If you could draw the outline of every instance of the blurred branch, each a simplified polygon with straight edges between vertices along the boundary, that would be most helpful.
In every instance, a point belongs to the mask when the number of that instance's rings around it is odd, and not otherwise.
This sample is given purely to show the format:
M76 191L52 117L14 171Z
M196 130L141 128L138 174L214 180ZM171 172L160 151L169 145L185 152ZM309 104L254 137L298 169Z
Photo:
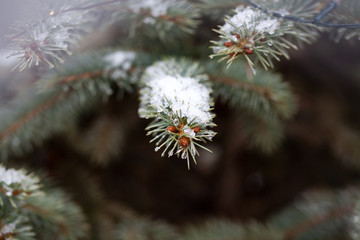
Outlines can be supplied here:
M332 1L319 12L314 18L310 19L304 19L289 15L285 15L285 16L279 13L271 11L268 10L255 3L251 0L245 0L245 2L267 14L270 14L278 18L284 18L284 19L296 22L303 23L307 23L323 27L347 28L349 29L354 28L360 28L360 23L343 24L331 23L321 22L321 21L326 15L332 11L339 5L340 1Z
M263 86L258 86L249 82L241 82L234 78L227 77L223 76L210 75L209 77L211 82L216 82L235 87L248 91L252 91L252 92L261 94L266 98L270 100L271 100L271 95L269 91L270 90Z
M34 109L28 112L19 119L12 124L1 133L0 134L0 143L9 136L11 135L28 122L53 106L57 104L57 103L63 96L63 92L60 92L49 99ZM65 95L69 95L72 91L69 91L65 93Z
M356 204L352 204L351 206L346 207L342 207L336 208L322 215L318 215L312 218L308 219L293 227L285 231L283 240L289 240L296 239L296 237L307 231L333 219L340 218L349 214L353 212L355 205Z

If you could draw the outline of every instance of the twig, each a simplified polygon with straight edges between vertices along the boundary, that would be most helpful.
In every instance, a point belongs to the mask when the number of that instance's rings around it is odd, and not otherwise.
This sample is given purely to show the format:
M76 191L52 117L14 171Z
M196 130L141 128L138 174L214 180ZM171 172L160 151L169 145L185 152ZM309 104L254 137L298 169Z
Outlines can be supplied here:
M276 12L270 11L268 9L264 8L250 0L245 0L245 2L267 14L270 14L278 18L283 18L292 21L302 23L312 24L317 26L326 27L344 28L351 29L356 28L360 28L360 23L343 24L331 23L321 22L322 19L329 13L337 7L340 3L340 1L338 0L331 1L328 5L323 8L318 15L317 15L312 19L307 19L299 18L294 16L288 15L283 16L283 15Z

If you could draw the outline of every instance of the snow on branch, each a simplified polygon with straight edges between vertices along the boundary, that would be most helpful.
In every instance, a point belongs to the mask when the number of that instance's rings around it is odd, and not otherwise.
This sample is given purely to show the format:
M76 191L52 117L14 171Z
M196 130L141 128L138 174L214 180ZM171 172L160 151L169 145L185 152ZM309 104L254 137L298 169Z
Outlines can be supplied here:
M33 19L29 16L28 23L24 23L20 26L15 26L20 29L9 38L11 42L8 47L14 51L8 57L16 57L20 60L17 65L15 65L14 69L18 68L21 71L28 67L35 66L45 63L47 65L52 68L58 63L62 63L67 55L71 55L74 47L79 41L84 33L88 30L84 25L90 21L89 15L87 10L79 11L67 11L68 7L76 3L71 3L67 2L55 7L49 10L40 9L40 12L37 12L36 18Z
M158 62L146 69L142 79L144 87L140 91L140 102L139 115L143 118L154 118L154 121L147 126L148 135L155 135L151 142L157 140L155 151L165 146L162 157L169 148L168 157L176 154L187 161L189 167L189 161L190 155L195 162L195 156L200 154L196 147L199 147L208 150L196 142L201 141L211 140L215 133L207 128L214 126L213 120L214 116L211 112L213 101L210 95L211 89L207 83L207 76L201 74L196 64L182 60L178 61L172 59Z
M28 174L25 170L21 170L7 169L4 166L0 165L0 194L3 193L7 196L29 195L39 190L40 187L39 182L39 178L30 174Z
M255 74L255 67L258 62L267 70L269 67L273 67L273 59L280 61L280 56L290 57L287 52L289 48L298 49L297 44L291 42L294 38L298 42L310 42L316 38L318 29L316 27L308 28L299 27L291 22L284 19L275 17L251 6L240 5L235 9L235 13L232 17L228 16L225 19L225 24L214 31L219 33L220 40L212 41L214 45L212 46L214 53L209 57L211 58L219 56L223 58L219 60L226 60L229 65L236 59L240 57L244 57ZM285 16L291 13L283 6L277 10L277 13Z

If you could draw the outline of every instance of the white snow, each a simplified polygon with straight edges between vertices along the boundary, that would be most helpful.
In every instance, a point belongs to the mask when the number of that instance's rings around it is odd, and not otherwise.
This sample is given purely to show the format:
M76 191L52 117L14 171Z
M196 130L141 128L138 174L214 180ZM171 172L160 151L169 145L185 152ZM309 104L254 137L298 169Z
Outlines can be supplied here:
M105 56L105 61L109 62L111 67L113 68L120 67L125 70L129 70L131 66L132 61L134 60L136 55L134 52L128 51L118 51L116 52Z
M142 114L149 105L155 108L158 113L173 114L177 115L180 118L186 117L188 122L195 122L201 124L209 124L212 120L213 116L210 112L211 108L210 106L211 100L210 95L211 89L203 84L199 83L197 79L191 77L181 76L178 73L174 72L170 69L165 70L166 68L166 63L162 62L148 68L145 72L149 77L145 83L146 87L142 90L141 99L142 105L139 111L141 117L147 117L146 114ZM189 136L193 135L190 128L188 132Z
M185 126L183 129L184 133L187 134L190 138L194 138L196 134L193 129L192 130L189 126Z
M7 190L8 190L7 195L10 196L12 195L12 190L18 190L27 191L31 192L38 189L39 188L38 183L39 183L39 179L37 177L29 175L23 170L22 169L18 170L11 169L7 169L1 165L0 166L0 184L4 183ZM12 185L16 184L16 188L12 189Z
M236 14L227 21L220 29L232 38L236 38L232 35L240 30L243 34L248 31L253 33L254 32L261 34L267 33L270 34L274 34L279 27L280 23L277 18L272 18L261 12L260 10L254 9L249 6L245 8L242 5L235 9Z
M131 51L117 51L117 52L110 54L106 55L104 59L106 59L104 60L110 64L105 68L105 72L109 72L107 71L112 70L114 71L111 73L111 78L114 79L119 79L127 77L127 72L131 67L134 60L136 56L136 53Z
M157 17L162 15L166 15L168 9L171 3L171 1L167 0L143 0L141 1L129 1L130 5L129 6L135 13L139 13L142 10L149 10L151 14L151 16Z
M283 9L280 9L273 12L276 13L280 15L282 17L286 16L290 14L285 8L281 8Z
M14 233L14 232L16 228L16 224L10 223L11 224L7 224L1 227L3 228L0 228L0 235L2 234L6 235L4 234L10 233Z

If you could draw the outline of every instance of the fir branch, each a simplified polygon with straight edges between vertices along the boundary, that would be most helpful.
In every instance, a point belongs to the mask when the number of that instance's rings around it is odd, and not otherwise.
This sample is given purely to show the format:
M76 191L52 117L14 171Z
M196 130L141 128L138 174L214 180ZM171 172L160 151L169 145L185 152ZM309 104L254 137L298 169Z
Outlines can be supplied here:
M226 16L224 25L213 31L219 33L220 40L215 41L211 41L214 54L210 55L210 58L217 57L222 57L219 61L226 60L229 67L235 59L244 58L252 69L254 74L256 74L255 67L257 63L261 64L265 70L274 67L273 63L273 59L280 61L280 56L284 56L285 58L289 58L288 49L292 48L297 50L302 42L310 42L317 38L317 27L303 27L275 17L270 14L265 13L256 8L248 6L241 5L235 9L235 16ZM278 11L283 15L289 14L289 12L293 11L300 15L309 15L313 12L307 12L309 7L313 7L313 5L307 6L301 9L293 9L291 3L284 6L278 3L274 11ZM295 39L299 46L293 43Z
M249 143L249 147L260 147L261 150L267 153L273 151L281 142L283 135L283 121L291 118L296 111L296 98L287 83L282 81L279 75L259 70L256 75L249 75L245 64L237 66L232 66L225 70L221 65L213 63L211 62L204 62L210 81L212 81L214 86L214 95L229 104L238 111L240 116L239 123L241 127L241 134Z
M140 102L139 115L143 118L154 118L147 128L149 135L155 136L151 141L157 141L155 151L165 147L162 156L168 151L169 157L175 154L186 160L189 169L191 157L196 164L195 156L199 154L197 147L210 151L197 142L206 142L206 140L211 140L215 133L207 128L215 126L212 120L215 116L211 112L213 104L210 94L211 90L208 85L207 80L207 76L203 74L198 64L184 59L179 60L173 59L166 60L157 62L146 69L142 78L142 83L143 87L140 91Z
M119 1L117 0L109 0L111 1L106 1L98 3L96 3L86 6L82 7L78 7L68 8L62 11L63 12L76 11L80 11L92 9L100 7L111 4L116 3Z
M35 235L31 226L29 226L28 219L25 217L16 216L15 219L11 219L14 221L7 222L10 220L6 218L7 217L0 219L0 240L10 240L14 239L19 240L35 240ZM1 205L0 208L1 210Z
M207 16L213 19L218 20L222 19L224 15L225 15L232 9L238 6L239 4L239 0L225 0L221 1L213 0L200 0L199 4L198 2L197 4L198 8L202 10L202 14Z
M257 76L249 75L245 64L237 66L232 66L225 70L221 65L213 63L211 62L204 62L203 64L206 68L206 70L210 77L210 79L214 84L214 95L228 102L234 107L241 109L247 109L251 112L255 113L260 116L266 117L271 116L279 116L280 118L287 119L291 118L296 111L296 98L292 92L289 85L281 79L280 75L259 70L257 72Z
M321 22L322 19L339 5L339 1L332 1L322 9L320 11L314 18L310 19L306 19L295 17L296 16L286 15L280 14L276 12L272 12L265 8L255 3L251 0L245 0L245 2L267 14L271 15L278 18L282 18L287 20L296 22L300 23L311 24L322 27L346 28L349 29L360 28L360 23L354 23L348 24L340 23L342 24L333 23Z
M164 0L153 0L151 1L144 1L138 2L130 1L126 1L125 7L130 14L129 18L132 20L131 22L129 31L132 38L143 38L158 39L167 43L171 40L174 39L178 40L179 37L183 37L182 33L191 34L193 33L199 24L198 18L200 17L199 9L189 1L183 0L178 1Z
M69 200L62 191L54 189L47 190L45 195L37 197L28 197L22 207L23 210L26 214L32 224L38 239L53 239L55 238L63 240L69 240L78 239L85 236L86 230L85 218L79 207Z
M38 143L47 138L49 135L63 130L71 120L74 121L82 109L86 109L96 102L101 102L101 98L104 100L113 93L111 86L113 82L118 83L119 93L132 90L132 86L134 85L143 69L151 60L143 54L138 57L135 53L127 51L116 51L109 54L109 50L99 50L98 52L88 53L72 57L64 64L56 68L37 82L42 93L30 96L31 101L27 100L28 104L19 103L21 107L17 109L4 121L0 133L0 142L2 158L6 159L10 153L20 153L32 148L34 143ZM137 69L133 68L136 61Z
M209 77L210 81L226 85L233 87L238 88L244 91L250 91L263 96L269 100L270 101L272 100L272 96L270 91L271 90L263 86L254 85L253 82L245 82L243 81L241 82L237 79L229 77L224 76L219 74L220 75L210 75Z
M0 164L0 186L7 190L7 192L0 192L0 239L9 239L13 236L20 240L33 240L35 235L37 240L44 239L74 240L84 236L85 230L84 218L79 208L74 204L68 200L62 192L58 190L40 189L40 179L36 176L32 174L28 174L23 170L5 169ZM19 193L20 190L25 194Z
M40 182L39 178L31 174L28 174L26 171L22 170L7 169L0 164L0 198L2 194L8 197L21 198L32 195L37 195L39 192L39 188L41 187L39 183ZM1 200L0 205L2 205Z
M87 72L78 74L74 74L64 77L59 77L59 78L54 80L53 84L57 84L62 85L70 83L77 81L81 81L86 80L93 78L98 78L103 76L104 72L105 71L100 70L99 71L91 72ZM50 86L47 87L55 87L50 85Z
M66 97L71 94L72 91L70 91L65 93L65 97L63 92L58 93L51 97L41 104L28 112L25 115L18 119L4 130L0 133L0 143L4 141L5 139L9 137L21 128L27 123L47 110L51 108L58 103L61 98Z
M339 207L334 209L319 216L316 216L309 219L307 219L299 224L296 225L289 229L284 232L284 240L290 240L295 239L300 235L312 228L316 227L329 221L333 221L334 219L341 218L348 215L352 213L355 205L350 205L352 206L343 207Z

